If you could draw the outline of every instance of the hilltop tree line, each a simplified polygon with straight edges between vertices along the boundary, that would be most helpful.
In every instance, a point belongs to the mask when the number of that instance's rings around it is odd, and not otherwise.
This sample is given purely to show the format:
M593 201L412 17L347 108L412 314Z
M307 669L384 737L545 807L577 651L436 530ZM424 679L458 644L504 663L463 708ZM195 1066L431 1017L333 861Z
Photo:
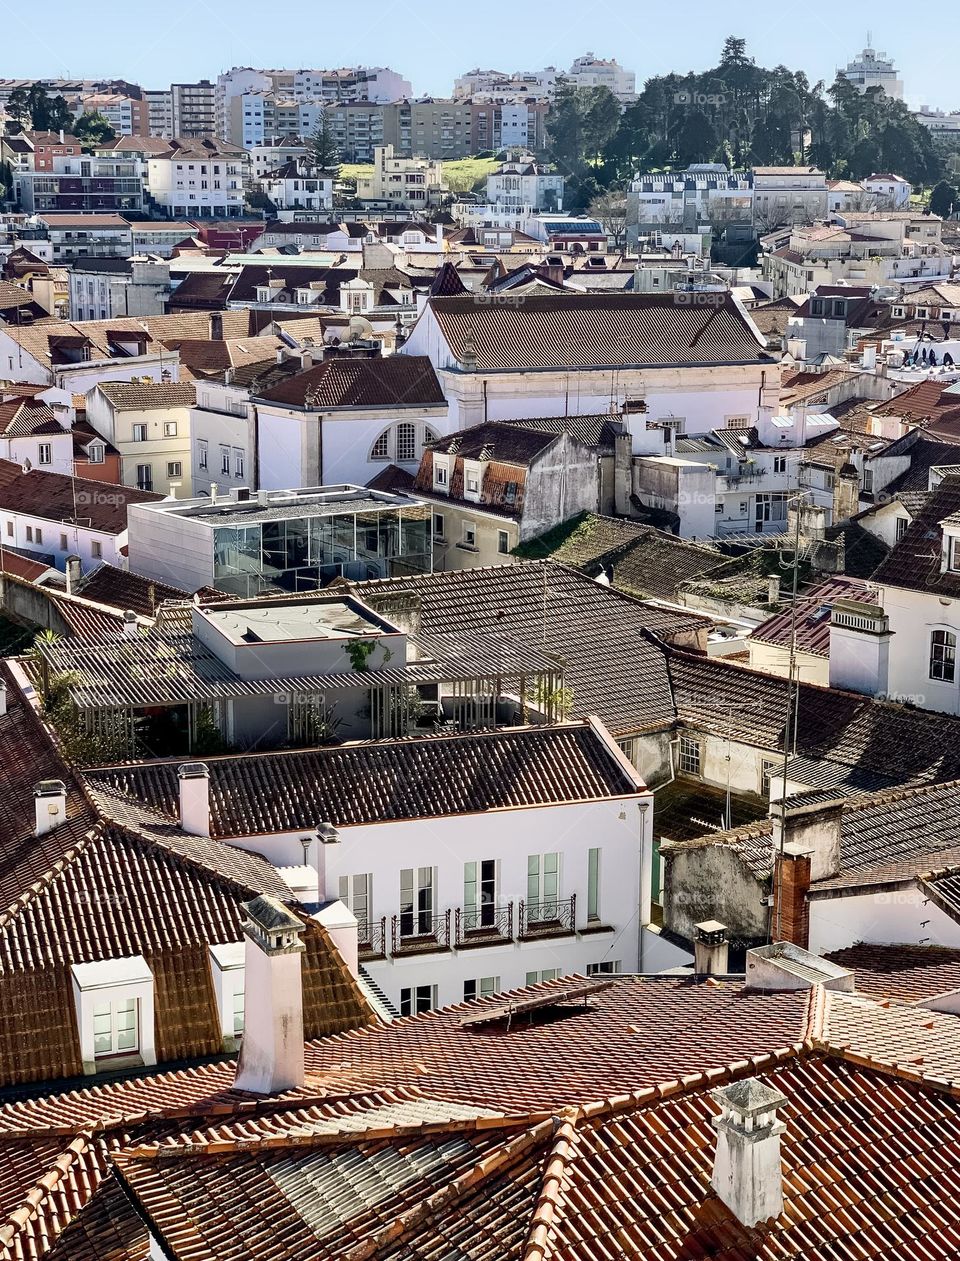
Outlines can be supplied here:
M14 134L26 130L70 133L78 138L86 150L116 139L116 132L105 117L98 112L84 113L75 118L63 95L48 96L45 85L39 82L31 85L29 89L18 88L11 92L7 106L7 131Z
M560 83L547 120L549 156L568 177L568 207L584 207L605 189L624 184L636 170L682 168L692 163L715 162L741 169L757 165L815 165L832 177L860 180L877 171L894 171L916 185L932 185L942 178L946 164L928 129L918 122L903 103L874 88L863 94L840 73L829 87L822 81L811 84L805 74L780 65L767 70L748 58L745 41L731 36L725 41L718 66L704 72L658 76L647 81L637 100L623 111L608 88L579 89L567 82Z

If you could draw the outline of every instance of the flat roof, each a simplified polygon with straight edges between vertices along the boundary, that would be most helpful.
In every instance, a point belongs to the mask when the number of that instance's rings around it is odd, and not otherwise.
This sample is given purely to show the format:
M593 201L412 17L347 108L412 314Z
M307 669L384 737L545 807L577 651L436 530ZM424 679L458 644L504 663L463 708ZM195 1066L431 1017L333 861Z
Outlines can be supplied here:
M348 639L358 635L384 634L383 624L366 616L354 602L345 601L297 604L234 609L229 606L204 610L204 616L227 639L234 644L271 643L325 639Z
M408 496L369 490L357 486L342 485L335 486L259 492L250 491L250 498L245 500L225 496L213 501L207 496L184 500L162 500L155 505L160 512L200 522L211 527L228 525L247 526L269 521L301 518L307 516L342 515L404 508L426 510L424 501Z

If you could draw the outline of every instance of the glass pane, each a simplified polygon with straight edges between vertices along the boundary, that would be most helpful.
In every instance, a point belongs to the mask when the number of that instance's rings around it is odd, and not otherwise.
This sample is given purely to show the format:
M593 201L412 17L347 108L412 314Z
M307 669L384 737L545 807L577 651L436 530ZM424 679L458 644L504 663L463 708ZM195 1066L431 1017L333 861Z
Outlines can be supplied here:
M95 1055L109 1054L112 1049L112 1035L108 1032L104 1034L95 1034L94 1043L94 1047Z
M469 862L464 864L464 901L465 909L469 911L475 910L477 903L477 862Z
M600 853L599 848L591 848L588 852L588 886L587 915L589 920L599 919L599 875Z

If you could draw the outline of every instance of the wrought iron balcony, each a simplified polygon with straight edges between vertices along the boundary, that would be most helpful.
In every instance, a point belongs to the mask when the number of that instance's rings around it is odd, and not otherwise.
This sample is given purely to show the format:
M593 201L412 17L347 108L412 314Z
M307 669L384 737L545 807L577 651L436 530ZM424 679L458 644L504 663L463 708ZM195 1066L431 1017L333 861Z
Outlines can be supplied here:
M455 943L458 949L508 942L513 939L513 901L503 906L486 905L468 910L458 907L455 916Z
M392 917L391 930L391 951L392 955L421 953L450 949L450 925L451 913L449 909L440 915L433 916L420 911L404 911Z
M566 899L543 901L522 900L519 904L519 935L521 939L528 939L556 935L566 935L574 933L576 928L576 894Z
M370 921L358 920L358 955L360 960L367 961L385 958L387 941L386 930L386 916L378 920Z

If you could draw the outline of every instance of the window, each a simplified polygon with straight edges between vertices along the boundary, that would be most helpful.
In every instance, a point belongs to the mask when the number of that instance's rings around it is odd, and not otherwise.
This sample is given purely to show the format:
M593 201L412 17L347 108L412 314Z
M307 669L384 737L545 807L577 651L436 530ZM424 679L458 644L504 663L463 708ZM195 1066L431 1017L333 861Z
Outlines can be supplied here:
M26 528L26 540L29 542L33 542L34 538L34 534L33 527L28 525Z
M955 572L960 570L960 537L954 536L948 536L949 556L949 566L950 570Z
M444 488L448 485L448 470L446 465L442 464L438 464L434 462L434 486Z
M96 1058L136 1052L139 1047L138 1004L136 998L126 998L94 1004L93 1011L94 1052Z
M442 540L444 537L444 532L445 524L444 515L439 513L433 513L433 532L434 538Z
M956 659L956 635L946 630L934 630L931 635L931 640L929 664L929 677L934 680L950 682L955 681Z
M537 971L527 971L525 984L529 986L557 979L560 974L560 968L553 968Z
M433 931L434 897L434 870L431 866L412 869L402 869L400 875L400 936L420 936L429 934Z
M778 772L782 771L782 762L772 759L763 759L761 767L761 794L765 799L769 799L772 779Z
M385 459L389 458L389 442L390 430L385 430L378 438L371 449L370 459Z
M42 545L43 541L43 533L41 528L37 527L34 532L34 539L36 543Z
M466 930L493 926L495 921L496 907L496 860L489 859L464 863L464 917Z
M177 435L177 421L166 421L164 424L164 437L172 437Z
M401 1016L417 1015L429 1011L437 1005L437 995L436 986L428 984L402 988L400 992L400 1010Z
M198 465L200 469L204 470L208 468L208 444L204 441L198 442Z
M694 738L685 735L680 737L680 772L698 776L701 772L701 750L699 741Z
M872 468L864 467L862 475L862 483L864 492L868 494L873 493L873 477L874 477Z
M8 521L6 524L6 532L9 537L14 537L14 525L12 521Z
M167 462L167 474L169 478L178 478L182 476L182 465L180 461Z
M372 873L363 873L350 876L340 876L338 894L341 901L351 910L358 922L358 939L363 944L369 944L370 926L372 922Z
M478 472L471 470L466 473L465 482L467 493L474 494L479 494L480 488L480 477Z
M398 463L414 461L417 457L416 430L415 424L404 422L397 425L396 430L396 459Z
M105 460L105 449L102 444L94 443L89 446L88 451L88 459L90 463L103 463Z
M235 1037L241 1036L243 1032L244 1022L244 990L241 989L234 992L232 1003L232 1023L233 1033Z
M507 531L503 530L498 530L498 553L502 555L508 555L510 550L509 543L509 535Z
M476 529L474 523L470 522L462 522L462 545L471 548L476 547Z
M586 972L587 976L592 976L615 975L621 973L622 969L622 961L616 960L617 961L609 960L587 965Z
M230 476L230 470L231 466L230 461L230 452L229 448L221 448L221 475Z
M68 536L62 532L60 535L60 550L65 551L68 547Z
M151 491L153 489L152 464L138 464L136 467L137 487L141 490Z
M132 425L133 439L134 442L147 442L147 425L144 423L136 423Z
M588 922L598 922L600 918L599 904L600 888L600 848L590 848L588 852L587 915Z
M773 463L773 472L776 474L781 474L786 472L787 468L787 457L784 455L774 456Z
M541 855L528 855L527 892L527 904L526 913L531 922L546 919L555 919L558 912L557 904L559 897L559 854L555 852Z
M908 518L898 518L896 521L895 531L896 529L896 541L899 542L906 533L909 523Z
M490 997L500 991L500 978L496 976L464 980L464 1001L471 1001L478 998Z
M38 445L38 464L52 464L52 445L47 443L42 443Z
M91 557L94 559L98 559L102 558L102 543L98 540L93 540L91 543Z

